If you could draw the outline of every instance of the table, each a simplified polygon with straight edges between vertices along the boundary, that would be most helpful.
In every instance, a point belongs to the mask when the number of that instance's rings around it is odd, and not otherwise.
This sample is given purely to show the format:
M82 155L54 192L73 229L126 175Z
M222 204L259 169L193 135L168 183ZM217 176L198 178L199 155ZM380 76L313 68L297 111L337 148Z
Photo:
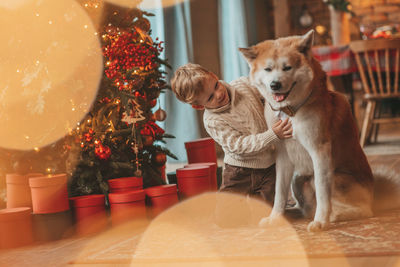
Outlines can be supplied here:
M355 57L348 44L345 45L316 46L312 48L313 55L320 63L323 69L327 74L328 78L335 90L349 95L349 101L354 115L354 99L353 80L360 80L356 63ZM374 55L372 52L368 54L373 72L377 70L377 65L379 64L381 70L385 70L385 61L384 59L385 55L384 51L379 51L378 58L379 63L375 62ZM389 67L391 71L395 70L395 60L389 60ZM395 58L395 50L389 52L390 58Z
M344 75L357 72L357 68L355 60L354 55L350 50L349 45L337 45L335 46L317 46L312 48L312 52L314 56L320 63L323 69L327 74L328 76L332 77Z

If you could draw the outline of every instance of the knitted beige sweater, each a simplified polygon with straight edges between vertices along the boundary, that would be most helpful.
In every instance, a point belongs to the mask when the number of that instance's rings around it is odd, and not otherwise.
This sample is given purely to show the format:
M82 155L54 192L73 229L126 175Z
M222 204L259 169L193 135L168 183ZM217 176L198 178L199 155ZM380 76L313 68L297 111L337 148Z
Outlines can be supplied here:
M268 128L264 116L264 109L259 92L254 87L250 86L249 81L247 77L242 77L229 84L223 81L220 82L227 88L230 98L230 103L222 107L215 109L206 109L203 118L205 128L209 135L220 145L225 153L224 162L230 165L251 168L267 168L275 162L274 152L275 148L273 144L279 140L275 133L271 129L267 130Z

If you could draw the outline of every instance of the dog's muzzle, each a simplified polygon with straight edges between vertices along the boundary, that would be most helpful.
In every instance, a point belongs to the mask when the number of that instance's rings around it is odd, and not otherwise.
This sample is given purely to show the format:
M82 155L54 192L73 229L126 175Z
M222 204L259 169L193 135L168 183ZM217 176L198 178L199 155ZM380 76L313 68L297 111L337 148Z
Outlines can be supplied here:
M272 95L275 101L277 102L281 102L285 100L288 96L292 90L295 85L296 85L296 80L291 86L288 92L284 93L272 93ZM278 89L272 89L272 83L274 83L273 81L271 84L271 89L274 90L280 90ZM278 85L274 85L276 86L280 86L281 88L281 84L280 82L276 82L280 84Z

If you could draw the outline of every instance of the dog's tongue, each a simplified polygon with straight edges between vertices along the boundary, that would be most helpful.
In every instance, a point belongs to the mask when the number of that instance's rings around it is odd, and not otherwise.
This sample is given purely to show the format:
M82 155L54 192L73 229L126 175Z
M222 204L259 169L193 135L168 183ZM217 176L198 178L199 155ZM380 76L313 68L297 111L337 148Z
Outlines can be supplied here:
M286 95L287 94L276 93L272 95L274 96L273 97L275 101L280 102L284 100Z

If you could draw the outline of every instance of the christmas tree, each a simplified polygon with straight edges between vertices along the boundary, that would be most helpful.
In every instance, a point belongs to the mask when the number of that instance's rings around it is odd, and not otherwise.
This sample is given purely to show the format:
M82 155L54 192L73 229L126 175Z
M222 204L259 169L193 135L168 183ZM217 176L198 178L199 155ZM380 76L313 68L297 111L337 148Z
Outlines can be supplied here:
M165 120L166 114L159 105L158 98L163 91L169 89L164 77L165 73L160 69L163 65L168 67L168 63L160 58L163 43L150 37L151 32L148 17L153 15L135 8L131 9L97 1L79 1L98 26L98 34L103 50L104 73L99 88L97 98L90 111L70 133L56 142L46 146L29 150L19 150L0 148L0 207L5 206L5 174L15 172L19 174L35 173L50 174L67 173L69 178L69 194L73 196L108 192L108 180L113 178L139 176L143 177L143 186L147 187L164 183L162 176L162 168L165 164L167 156L177 158L163 146L164 139L174 137L167 134L155 122ZM101 22L97 21L101 11ZM158 106L158 110L152 111Z
M123 11L113 11L104 28L101 36L104 59L104 75L99 92L98 99L85 119L70 133L70 137L73 141L68 147L70 155L67 165L67 170L72 178L70 186L71 195L82 195L108 192L107 180L115 178L137 176L143 177L143 187L163 184L162 169L166 161L166 155L176 159L170 151L163 146L164 138L174 138L157 125L155 121L163 121L167 114L160 107L154 114L152 110L156 105L161 92L169 88L164 77L165 73L161 69L162 65L168 66L167 62L160 58L163 42L152 40L149 20L144 17L153 15L135 8Z

